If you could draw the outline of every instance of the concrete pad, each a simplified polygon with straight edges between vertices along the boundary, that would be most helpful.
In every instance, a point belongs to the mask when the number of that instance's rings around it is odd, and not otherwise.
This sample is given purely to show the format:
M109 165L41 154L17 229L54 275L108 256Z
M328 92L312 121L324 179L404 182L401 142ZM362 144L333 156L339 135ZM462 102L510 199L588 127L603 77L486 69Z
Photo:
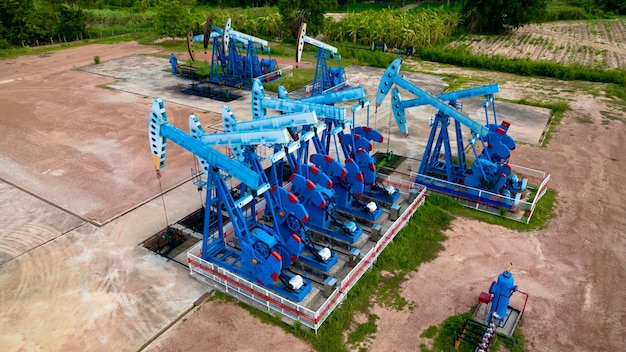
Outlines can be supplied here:
M114 82L105 85L109 88L126 92L149 98L160 97L165 101L167 110L171 103L186 107L187 114L179 117L186 119L189 114L196 114L201 120L205 127L222 131L221 112L222 105L228 105L239 120L247 120L251 118L251 91L224 86L220 86L218 89L230 91L242 97L227 103L202 97L184 94L180 91L192 84L192 80L171 74L169 61L158 57L147 55L134 55L113 60L97 65L92 65L81 68L81 70L113 78ZM176 126L187 131L187 123L182 126Z

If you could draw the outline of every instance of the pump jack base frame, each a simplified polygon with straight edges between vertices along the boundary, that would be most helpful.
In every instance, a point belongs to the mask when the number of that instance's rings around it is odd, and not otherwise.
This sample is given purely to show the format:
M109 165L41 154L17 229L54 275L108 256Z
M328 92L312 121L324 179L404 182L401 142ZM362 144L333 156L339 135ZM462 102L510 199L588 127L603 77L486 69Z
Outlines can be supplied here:
M343 231L332 230L312 224L310 224L310 229L314 232L319 234L348 244L352 244L356 242L360 237L363 232L361 227L353 234L348 235L343 233Z
M242 277L251 282L256 282L256 279L247 275L241 268L240 262L241 258L239 252L228 247L222 242L214 242L206 255L202 255L202 259ZM304 278L303 286L296 290L289 290L279 279L269 285L264 285L265 288L283 297L295 302L301 302L308 295L312 288L311 282L308 279Z
M378 202L390 205L394 204L400 197L400 193L397 189L393 195L387 195L381 192L383 191L378 191L372 187L366 187L365 191L363 192L363 196L374 200Z
M297 261L307 266L326 273L330 272L331 268L338 262L338 257L335 252L327 261L323 262L316 259L314 254L312 253L304 255L302 252L298 260Z
M503 321L504 325L496 327L496 332L503 334L511 338L522 316L522 311L513 307L509 306L507 308L507 315ZM491 307L491 303L487 303L479 302L475 309L473 315L471 319L485 326L489 325L488 324L487 319Z
M360 209L360 207L347 207L342 205L336 204L336 209L342 213L351 216L367 221L371 222L375 222L379 219L383 212L381 207L377 205L377 209L372 213L366 212Z

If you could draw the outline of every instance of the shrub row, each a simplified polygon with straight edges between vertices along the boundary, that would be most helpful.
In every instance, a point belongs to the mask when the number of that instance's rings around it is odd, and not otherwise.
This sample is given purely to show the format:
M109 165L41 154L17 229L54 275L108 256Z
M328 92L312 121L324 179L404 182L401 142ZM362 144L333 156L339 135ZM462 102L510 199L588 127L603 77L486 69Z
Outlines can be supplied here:
M420 59L465 67L470 67L517 74L527 76L537 76L550 77L565 80L578 80L595 82L612 83L622 85L626 85L626 70L620 69L605 70L597 68L593 68L578 64L563 65L552 61L534 61L530 59L522 58L510 58L500 55L478 55L470 53L467 49L459 48L453 48L442 46L418 49Z

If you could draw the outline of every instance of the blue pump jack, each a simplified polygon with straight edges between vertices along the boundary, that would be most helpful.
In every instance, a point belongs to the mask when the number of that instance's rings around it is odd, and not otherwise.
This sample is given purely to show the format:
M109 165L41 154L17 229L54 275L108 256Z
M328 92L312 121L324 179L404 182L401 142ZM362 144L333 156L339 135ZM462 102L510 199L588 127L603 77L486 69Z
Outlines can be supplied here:
M300 147L299 142L291 142L287 144L274 144L275 154L269 158L272 163L269 184L281 186L284 182L283 175L284 159L287 160L292 172L292 192L297 195L309 214L309 220L306 224L311 230L348 243L354 243L362 233L362 228L352 221L340 215L336 210L333 201L334 193L332 189L333 183L326 174L313 165L303 164L298 164L295 156ZM306 126L316 126L317 120L315 112L310 112L287 114L246 121L237 121L228 107L223 107L222 114L225 130L243 132L261 131L279 128L288 128L294 131L299 127ZM306 236L302 237L312 253L317 253L320 249L309 240L308 229L304 229ZM294 136L301 141L313 138L314 133L300 131ZM324 260L324 265L332 265L332 257L328 261ZM293 174L304 176L305 180L301 178ZM311 189L311 184L315 184L315 188ZM261 170L261 166L257 166L257 170ZM238 153L234 148L234 154Z
M310 292L312 286L309 280L299 275L292 275L284 270L286 266L281 253L299 253L303 246L296 236L284 241L273 229L258 223L248 224L243 210L253 199L269 190L269 184L265 183L258 174L239 162L231 159L174 126L168 123L164 104L162 98L156 98L151 109L149 125L149 136L151 149L157 171L164 166L167 139L171 140L195 155L201 163L207 178L202 184L207 188L204 226L201 258L206 260L271 290L289 299L299 302ZM270 140L274 143L284 142L285 131L278 131L274 134L264 133L259 135L233 136L222 134L222 138L234 140L241 143L242 138ZM240 196L238 200L234 199L226 183L231 176L236 178L248 187L249 192ZM227 239L230 235L225 229L225 224L221 215L224 208L231 221L232 229L239 246L238 250L229 246Z
M284 236L288 234L297 235L302 241L304 246L307 250L300 253L299 259L302 263L325 273L328 273L337 262L339 258L333 250L327 247L321 247L312 242L310 229L316 221L311 221L312 217L309 211L312 208L306 206L307 202L313 199L320 206L324 207L325 201L321 194L308 194L306 198L301 197L302 193L295 191L293 188L291 193L277 183L273 183L269 196L265 198L267 202L266 209L266 216L274 222L274 229ZM260 159L256 154L254 146L245 146L246 162L252 166L252 170L258 172L264 181L270 183L261 164ZM271 172L275 173L273 167ZM321 205L318 200L322 201Z
M364 176L364 184L365 186L363 194L367 197L386 204L393 204L399 199L400 193L398 189L390 185L385 185L378 181L377 168L376 159L369 153L373 150L372 142L383 143L383 135L375 129L365 126L358 126L352 129L352 133L342 135L340 138L342 149L346 158L351 158L355 160Z
M259 80L255 80L252 91L252 110L254 119L262 120L266 115L266 109L278 110L284 113L314 112L319 116L324 116L325 128L302 126L301 135L310 134L311 138L299 138L301 145L297 152L297 165L312 163L328 174L326 168L339 168L335 165L329 166L330 161L338 162L333 159L328 152L333 140L339 157L338 137L343 134L343 130L352 125L351 121L346 119L346 109L332 106L335 103L364 97L364 92L362 86L336 92L329 92L319 96L290 101L286 93L282 93L283 98L267 98L263 87ZM344 162L345 167L339 164L340 170L344 170L350 177L333 176L329 174L333 182L334 193L332 198L337 210L368 221L376 221L382 214L382 209L374 202L364 202L359 199L364 190L364 177L357 163L351 158L346 158ZM317 153L309 155L310 144ZM318 136L321 130L322 136Z
M333 187L334 183L329 175L319 168L313 165L303 164L297 164L295 158L292 154L287 156L291 169L293 172L289 180L293 186L292 191L304 200L304 203L311 216L312 220L310 224L313 230L326 236L349 244L353 244L359 239L363 232L362 228L358 224L339 213L335 201L335 192ZM334 163L337 169L342 166L338 163ZM344 174L343 169L340 174Z
M301 199L295 194L287 191L278 180L276 168L277 161L284 159L284 152L280 152L271 156L272 165L271 169L272 183L268 178L261 163L261 159L257 154L255 145L230 146L235 155L242 155L244 163L248 165L261 176L262 180L272 185L270 193L266 198L266 216L273 221L274 227L283 237L290 236L295 233L301 238L305 249L300 255L300 262L327 274L338 260L337 255L329 248L319 246L312 242L310 231L312 220L307 201ZM233 133L238 132L242 134L271 132L278 128L294 126L305 123L316 123L317 120L314 113L283 115L268 119L247 121L238 121L228 107L224 106L222 110L222 116L225 130ZM317 195L315 202L319 204L319 200L324 201L321 195ZM273 145L289 145L286 143L276 143ZM308 197L315 197L314 193L310 193ZM317 222L316 218L313 222Z
M499 91L499 86L495 84L440 94L436 96L429 93L400 76L399 72L402 59L398 57L386 70L379 85L376 100L377 107L381 105L387 93L392 90L392 111L400 130L408 136L404 109L422 105L431 105L439 110L432 120L430 133L418 173L416 183L423 183L434 190L463 197L480 197L479 193L474 194L470 192L455 193L449 189L428 181L424 176L435 177L452 183L461 184L478 189L501 194L507 197L519 199L526 185L525 180L520 180L513 174L508 163L510 151L515 148L515 143L511 137L506 134L510 124L505 121L497 124L493 94ZM458 100L483 95L486 121L484 125L472 119L461 111ZM469 128L472 137L467 140L474 153L475 160L470 168L466 159L463 137L461 131L461 124ZM515 204L510 202L494 201L483 196L480 201L493 206L511 208ZM397 88L391 89L394 84L399 86L415 96L414 99L402 100ZM447 128L453 121L457 155L453 156L451 138ZM488 108L492 105L494 121L490 123ZM478 155L475 145L478 141L482 146L482 152ZM439 155L444 155L443 161Z
M487 323L490 323L494 317L498 326L502 327L508 314L507 311L509 306L509 302L511 295L519 289L514 284L514 279L511 272L512 264L507 269L499 275L497 280L492 283L489 293L493 295L491 302L491 306Z
M193 43L203 41L206 52L208 43L212 38L212 54L209 81L213 83L226 85L234 87L240 87L251 88L253 79L262 77L265 82L281 78L281 71L276 70L277 66L276 60L270 59L268 41L234 30L231 25L231 20L227 19L225 26L221 28L213 25L213 19L210 15L205 24L205 33L195 36L188 34L188 48L193 61L194 53ZM262 51L268 53L268 59L259 59L258 53Z
M310 91L308 95L313 96L319 95L332 88L339 89L346 83L344 69L339 67L335 68L328 67L327 62L327 58L332 58L341 59L337 52L337 48L322 42L306 35L306 23L302 23L299 29L297 43L297 48L296 63L300 62L305 42L318 48L316 59L316 67L313 80Z

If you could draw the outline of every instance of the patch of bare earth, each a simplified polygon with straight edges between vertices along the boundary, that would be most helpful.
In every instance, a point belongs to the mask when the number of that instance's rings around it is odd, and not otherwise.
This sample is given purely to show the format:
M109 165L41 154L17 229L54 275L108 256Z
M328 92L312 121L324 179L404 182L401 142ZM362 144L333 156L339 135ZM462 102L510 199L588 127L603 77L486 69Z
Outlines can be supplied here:
M544 24L534 24L522 27L518 29L510 35L497 37L474 35L468 36L449 45L453 46L467 45L474 54L500 55L511 58L526 58L534 60L544 60L567 64L577 63L590 66L596 66L609 69L626 68L626 19L620 19L602 20L590 22L559 22Z

